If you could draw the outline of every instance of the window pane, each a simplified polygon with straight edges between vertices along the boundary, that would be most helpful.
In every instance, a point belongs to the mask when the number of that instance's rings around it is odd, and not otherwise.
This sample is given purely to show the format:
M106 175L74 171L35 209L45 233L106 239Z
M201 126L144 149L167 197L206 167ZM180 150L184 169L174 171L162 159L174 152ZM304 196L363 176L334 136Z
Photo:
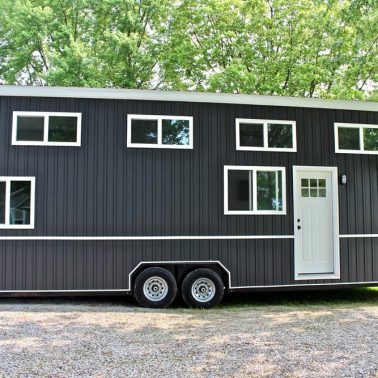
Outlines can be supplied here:
M275 148L293 148L292 128L292 124L268 124L268 147Z
M239 128L240 126L240 146L245 146L262 147L264 146L263 135L263 124L254 124L240 123Z
M158 120L149 120L135 119L131 121L131 143L153 144L157 144L157 136Z
M261 171L257 171L257 210L282 210L282 176L281 172Z
M365 128L363 129L364 135L364 150L369 151L378 151L378 128Z
M43 141L44 137L44 117L33 117L17 116L17 141Z
M48 142L77 142L77 117L52 116L49 116L49 123Z
M302 188L301 191L302 195L301 193L302 197L309 197L309 189L307 188Z
M358 128L340 127L338 129L339 145L339 149L350 150L360 150L360 145L359 130Z
M176 120L162 119L162 144L181 145L189 145L189 120Z
M247 170L228 170L228 210L253 210L252 197L251 193L252 183L252 172Z
M317 179L310 179L310 187L312 188L316 188L317 186Z
M10 224L30 224L30 215L31 193L31 181L12 181L11 184L10 212Z
M301 186L304 187L308 187L309 185L309 179L305 178L302 178L301 181Z
M6 183L4 182L0 182L0 224L5 224L5 199L6 187Z

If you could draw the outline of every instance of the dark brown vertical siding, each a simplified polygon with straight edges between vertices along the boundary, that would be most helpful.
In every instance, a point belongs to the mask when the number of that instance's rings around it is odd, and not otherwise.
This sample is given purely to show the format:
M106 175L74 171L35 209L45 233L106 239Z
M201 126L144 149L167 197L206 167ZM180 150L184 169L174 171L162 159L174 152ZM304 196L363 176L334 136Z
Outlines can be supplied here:
M293 235L292 165L338 166L340 174L347 174L348 184L339 188L340 234L378 234L378 155L335 154L333 122L353 122L378 124L378 113L368 112L263 106L115 100L36 98L20 98L2 97L0 103L0 176L36 176L36 213L34 230L0 230L0 236L76 236L229 235ZM261 240L92 241L0 241L0 290L128 289L128 274L141 260L219 260L231 271L233 286L294 285L294 266L293 239ZM223 215L223 165L285 166L287 183L287 216L259 216ZM12 110L62 111L82 112L82 147L51 147L11 146ZM184 150L126 148L126 117L128 113L180 115L194 116L194 150ZM235 151L235 121L236 117L293 120L297 122L298 153ZM378 281L378 238L349 238L340 240L341 256L341 280L324 282L364 282Z

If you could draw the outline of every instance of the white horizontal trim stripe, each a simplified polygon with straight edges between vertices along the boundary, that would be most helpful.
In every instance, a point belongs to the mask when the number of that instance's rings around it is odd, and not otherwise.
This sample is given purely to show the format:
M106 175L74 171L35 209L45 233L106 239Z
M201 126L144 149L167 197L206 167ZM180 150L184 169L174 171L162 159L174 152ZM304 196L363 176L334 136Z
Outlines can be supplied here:
M281 285L277 285L255 286L237 286L228 288L231 290L234 289L242 289L273 288L279 288L288 287L286 288L295 287L309 287L316 286L314 287L325 286L346 285L365 285L378 284L378 281L371 281L369 282L345 282L339 283L341 282L331 283L321 283L301 284Z
M340 238L378 238L378 234L345 234L343 235L339 235Z
M18 86L0 85L0 96L42 97L83 98L106 99L141 100L158 101L193 102L202 103L220 103L275 106L297 107L331 109L337 109L371 111L378 112L378 102L372 102L355 101L337 100L329 100L314 98L302 98L279 96L213 93L147 90L104 88L87 88L65 87L31 86Z
M82 241L113 241L122 240L126 241L161 240L256 240L279 239L294 239L294 235L218 235L220 236L215 235L211 236L0 236L0 240L11 240L40 241L38 240L65 241L75 240ZM340 238L378 238L378 234L345 234L343 235L339 235Z
M225 240L242 239L240 240L249 239L292 239L295 237L292 235L244 235L240 236L236 235L232 235L228 236L224 235L218 236L0 236L0 240L80 240L87 241L106 240L128 240L132 241L137 240L206 240Z

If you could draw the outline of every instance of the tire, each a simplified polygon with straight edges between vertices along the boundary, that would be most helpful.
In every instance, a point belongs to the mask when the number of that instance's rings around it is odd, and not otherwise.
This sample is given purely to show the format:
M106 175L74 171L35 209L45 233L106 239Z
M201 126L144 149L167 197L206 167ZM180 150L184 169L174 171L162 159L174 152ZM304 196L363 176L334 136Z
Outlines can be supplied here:
M181 291L183 300L189 307L208 308L214 307L220 303L223 297L224 291L224 285L220 276L212 270L204 268L199 268L187 274L182 282Z
M143 307L156 308L166 308L173 302L177 294L177 284L173 275L166 269L158 267L150 267L139 273L134 282L133 294L139 305Z

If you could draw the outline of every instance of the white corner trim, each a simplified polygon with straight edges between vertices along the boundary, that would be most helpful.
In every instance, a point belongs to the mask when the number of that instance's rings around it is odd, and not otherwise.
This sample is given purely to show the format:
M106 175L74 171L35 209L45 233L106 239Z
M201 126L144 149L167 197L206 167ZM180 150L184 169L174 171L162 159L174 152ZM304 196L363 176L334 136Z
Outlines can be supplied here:
M35 97L79 98L96 99L146 100L149 101L164 101L206 103L233 104L257 105L293 107L354 110L378 112L378 102L373 102L354 101L340 100L328 100L316 98L306 98L279 96L216 93L171 91L148 90L102 88L53 87L43 86L22 86L0 85L0 96Z
M296 125L296 121L282 120L252 119L236 118L235 120L236 128L236 150L247 151L255 151L278 152L297 152L297 140ZM268 124L280 124L291 125L292 131L292 143L293 147L289 148L269 147L268 144ZM240 123L255 124L263 124L263 146L259 147L251 146L240 146Z
M13 111L12 122L12 145L23 146L64 146L77 147L81 146L81 133L82 117L82 113L64 112L51 112L29 111ZM76 142L52 142L48 140L48 134L49 120L48 120L50 116L69 117L77 117L76 138ZM27 117L44 117L44 134L43 141L17 141L17 120L18 116Z
M0 229L34 229L35 215L35 177L25 176L0 176L0 182L5 182L6 186L5 201L5 223L0 225ZM30 224L10 224L10 201L11 191L10 187L12 181L30 181L31 185L30 194Z
M156 115L134 114L127 114L127 148L148 148L171 149L193 149L193 116L183 116L179 115L175 116L165 115ZM163 144L162 141L162 120L185 120L189 121L189 145ZM132 143L132 120L137 120L139 119L152 120L157 122L157 144L147 143Z
M256 166L250 166L228 165L224 165L224 214L227 215L287 215L286 184L286 167ZM252 182L253 202L255 208L257 205L257 172L266 171L272 172L276 172L280 171L282 175L282 198L283 204L282 211L272 210L239 210L228 210L228 172L231 170L247 170L252 172L253 176Z

